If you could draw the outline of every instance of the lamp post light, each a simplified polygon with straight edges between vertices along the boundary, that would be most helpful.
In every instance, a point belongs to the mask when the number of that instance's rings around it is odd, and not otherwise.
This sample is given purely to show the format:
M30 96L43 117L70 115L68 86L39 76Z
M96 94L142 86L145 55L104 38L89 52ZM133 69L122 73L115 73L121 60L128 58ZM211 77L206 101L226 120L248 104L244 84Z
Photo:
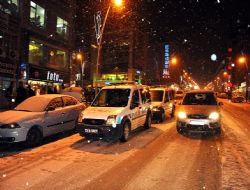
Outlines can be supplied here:
M81 65L81 81L82 85L81 83L83 89L84 84L82 83L84 83L83 79L84 75L84 65L85 67L84 57L82 53L77 53L76 58L80 63Z
M115 7L118 7L116 8L122 7L123 3L123 0L111 0L111 1L108 8L106 13L105 16L104 20L101 26L102 27L99 35L99 40L97 48L97 55L96 66L96 70L94 78L94 86L97 87L97 80L99 76L99 68L101 60L100 61L101 53L102 43L103 35L106 24L107 19L111 8L112 7L112 3Z
M245 93L246 102L248 101L249 97L248 87L249 85L249 70L247 61L247 57L243 55L241 55L238 59L238 63L242 65L243 64L245 65L246 69L246 95Z

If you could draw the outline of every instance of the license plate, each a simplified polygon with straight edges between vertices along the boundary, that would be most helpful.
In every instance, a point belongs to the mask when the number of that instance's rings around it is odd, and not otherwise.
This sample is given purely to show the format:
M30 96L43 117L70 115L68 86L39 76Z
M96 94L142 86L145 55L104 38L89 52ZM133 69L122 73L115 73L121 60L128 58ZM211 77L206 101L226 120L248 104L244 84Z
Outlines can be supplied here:
M96 129L84 129L85 131L85 133L89 133L96 134L98 133L98 130Z
M193 120L191 120L190 123L192 125L204 125L205 123L205 121Z

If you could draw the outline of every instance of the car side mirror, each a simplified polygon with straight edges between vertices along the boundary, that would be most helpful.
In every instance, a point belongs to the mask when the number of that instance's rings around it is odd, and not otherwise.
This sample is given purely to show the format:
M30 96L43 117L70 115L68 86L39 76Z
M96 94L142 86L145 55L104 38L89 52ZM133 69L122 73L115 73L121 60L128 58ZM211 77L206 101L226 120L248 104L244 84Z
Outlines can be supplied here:
M50 106L48 107L47 107L45 111L48 111L46 112L50 111L54 111L55 109L55 108Z
M218 105L221 106L223 105L223 102L219 102Z
M170 101L169 97L168 99L167 97L164 102L166 103Z
M131 102L130 109L133 109L139 106L139 103L137 102L133 102L132 104Z

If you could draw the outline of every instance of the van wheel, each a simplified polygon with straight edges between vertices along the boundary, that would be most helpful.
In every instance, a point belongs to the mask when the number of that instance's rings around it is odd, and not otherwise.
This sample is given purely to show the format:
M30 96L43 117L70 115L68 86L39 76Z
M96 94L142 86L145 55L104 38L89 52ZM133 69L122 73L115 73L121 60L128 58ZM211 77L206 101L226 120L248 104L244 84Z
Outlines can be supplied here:
M122 135L120 139L121 142L126 142L128 139L130 135L131 127L129 122L125 122L123 125L123 131Z
M36 127L32 127L28 132L26 139L26 144L28 147L32 147L36 146L40 144L42 140L42 135L40 130Z
M162 122L165 120L165 112L162 110L159 121Z
M149 129L151 126L152 121L152 117L150 113L148 113L147 116L146 121L144 125L145 130L146 129Z

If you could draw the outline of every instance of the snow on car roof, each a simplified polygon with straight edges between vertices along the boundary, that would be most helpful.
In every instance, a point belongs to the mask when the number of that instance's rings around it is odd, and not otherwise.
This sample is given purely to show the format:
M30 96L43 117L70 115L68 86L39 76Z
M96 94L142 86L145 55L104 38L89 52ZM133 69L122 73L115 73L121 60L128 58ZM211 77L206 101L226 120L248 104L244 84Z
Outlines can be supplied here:
M45 94L47 95L43 95L33 96L23 101L23 102L16 106L15 110L28 110L34 112L39 112L44 111L49 102L53 99L53 98L66 96L67 95L57 94Z

